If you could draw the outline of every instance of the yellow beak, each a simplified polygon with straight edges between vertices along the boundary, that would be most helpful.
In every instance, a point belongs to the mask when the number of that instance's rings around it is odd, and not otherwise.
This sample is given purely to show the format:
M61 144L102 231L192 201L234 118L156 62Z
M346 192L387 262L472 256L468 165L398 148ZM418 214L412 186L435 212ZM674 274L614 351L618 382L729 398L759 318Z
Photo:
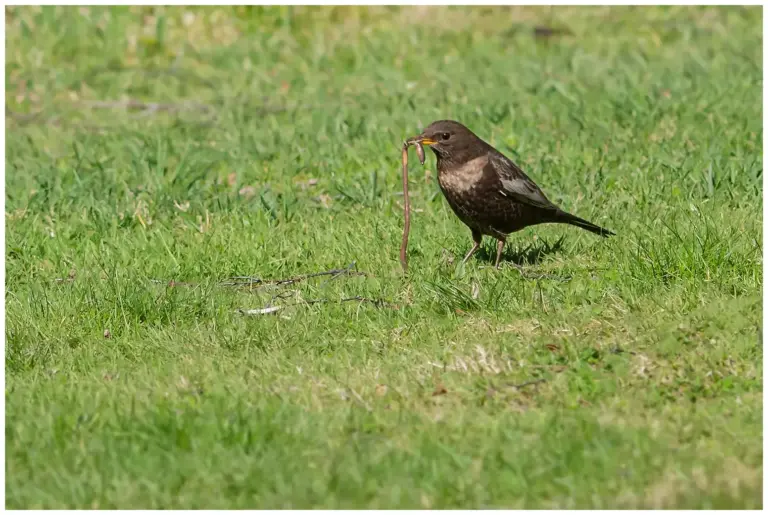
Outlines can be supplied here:
M433 145L437 143L437 141L429 138L424 137L426 138L419 138L418 140L421 144L429 146L429 145Z

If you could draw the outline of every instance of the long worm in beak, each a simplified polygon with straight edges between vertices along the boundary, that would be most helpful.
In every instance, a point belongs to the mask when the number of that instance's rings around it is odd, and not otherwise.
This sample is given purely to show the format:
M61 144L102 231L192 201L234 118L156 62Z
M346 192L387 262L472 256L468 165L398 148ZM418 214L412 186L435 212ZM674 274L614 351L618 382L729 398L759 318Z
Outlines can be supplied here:
M402 177L403 181L404 211L404 224L402 240L400 252L400 261L404 272L407 272L407 249L410 227L410 203L408 189L408 148L412 145L416 147L418 157L421 165L425 164L425 152L422 144L412 138L403 142L402 153Z

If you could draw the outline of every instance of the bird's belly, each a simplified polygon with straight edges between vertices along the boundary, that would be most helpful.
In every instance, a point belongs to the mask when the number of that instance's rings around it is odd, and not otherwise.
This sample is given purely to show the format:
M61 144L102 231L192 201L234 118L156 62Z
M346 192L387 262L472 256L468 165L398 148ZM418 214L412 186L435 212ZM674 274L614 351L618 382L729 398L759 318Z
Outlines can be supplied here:
M497 237L506 235L533 224L540 223L535 213L531 212L534 208L515 201L501 195L497 190L485 187L479 182L472 187L464 188L453 188L444 181L438 181L449 205L460 220L469 227L486 235Z

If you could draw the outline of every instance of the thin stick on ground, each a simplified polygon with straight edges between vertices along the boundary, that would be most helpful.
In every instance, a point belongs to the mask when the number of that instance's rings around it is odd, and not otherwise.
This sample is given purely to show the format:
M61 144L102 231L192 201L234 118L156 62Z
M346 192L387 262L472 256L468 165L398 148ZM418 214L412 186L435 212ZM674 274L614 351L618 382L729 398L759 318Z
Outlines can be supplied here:
M273 297L265 307L254 309L246 309L240 308L235 311L243 315L261 315L274 313L286 307L302 305L308 305L322 303L341 303L352 302L369 303L378 308L389 307L393 309L397 309L396 305L382 299L375 299L358 296L343 298L335 301L330 299L310 299L282 305L273 306L272 303L277 298Z
M146 102L134 99L114 101L86 101L79 104L92 109L114 109L137 110L152 112L166 111L170 112L189 111L196 111L211 112L215 110L212 106L200 103L194 102L162 103L152 102Z
M371 275L368 272L356 270L356 262L352 261L347 267L338 269L300 275L288 278L278 279L264 279L248 276L238 276L230 277L225 281L217 283L216 286L225 287L246 287L249 289L255 289L267 286L283 287L292 285L305 280L318 277L329 276L322 284L332 281L342 276L358 276L367 277ZM176 287L193 287L200 286L200 283L194 282L149 278L149 282L171 288ZM53 280L56 284L65 284L74 282L76 278L74 275L66 278L60 277ZM105 276L104 280L108 280Z
M573 278L570 276L559 276L551 274L533 274L526 271L523 266L515 263L511 263L507 262L505 264L514 268L519 272L524 279L528 280L532 280L539 281L537 280L547 279L554 280L562 282L568 282Z
M325 276L330 276L328 280L332 280L342 275L357 276L367 276L368 273L355 270L356 266L356 262L352 262L346 268L337 269L301 275L285 279L270 280L247 276L240 276L230 277L228 281L219 283L219 286L250 287L260 287L265 285L282 286L288 286L308 279Z
M546 379L541 378L541 379L532 380L528 381L518 384L508 385L511 387L517 389L521 389L530 386L546 382Z

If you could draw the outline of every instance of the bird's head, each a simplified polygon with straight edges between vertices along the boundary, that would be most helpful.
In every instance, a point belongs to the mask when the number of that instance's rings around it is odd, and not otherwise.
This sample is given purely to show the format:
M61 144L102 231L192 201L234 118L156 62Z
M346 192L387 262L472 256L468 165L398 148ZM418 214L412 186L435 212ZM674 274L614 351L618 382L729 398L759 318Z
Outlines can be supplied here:
M476 152L485 150L485 144L465 126L458 122L450 120L442 120L431 123L420 135L408 140L417 142L427 146L434 152L438 159L453 160L459 161L473 158Z

